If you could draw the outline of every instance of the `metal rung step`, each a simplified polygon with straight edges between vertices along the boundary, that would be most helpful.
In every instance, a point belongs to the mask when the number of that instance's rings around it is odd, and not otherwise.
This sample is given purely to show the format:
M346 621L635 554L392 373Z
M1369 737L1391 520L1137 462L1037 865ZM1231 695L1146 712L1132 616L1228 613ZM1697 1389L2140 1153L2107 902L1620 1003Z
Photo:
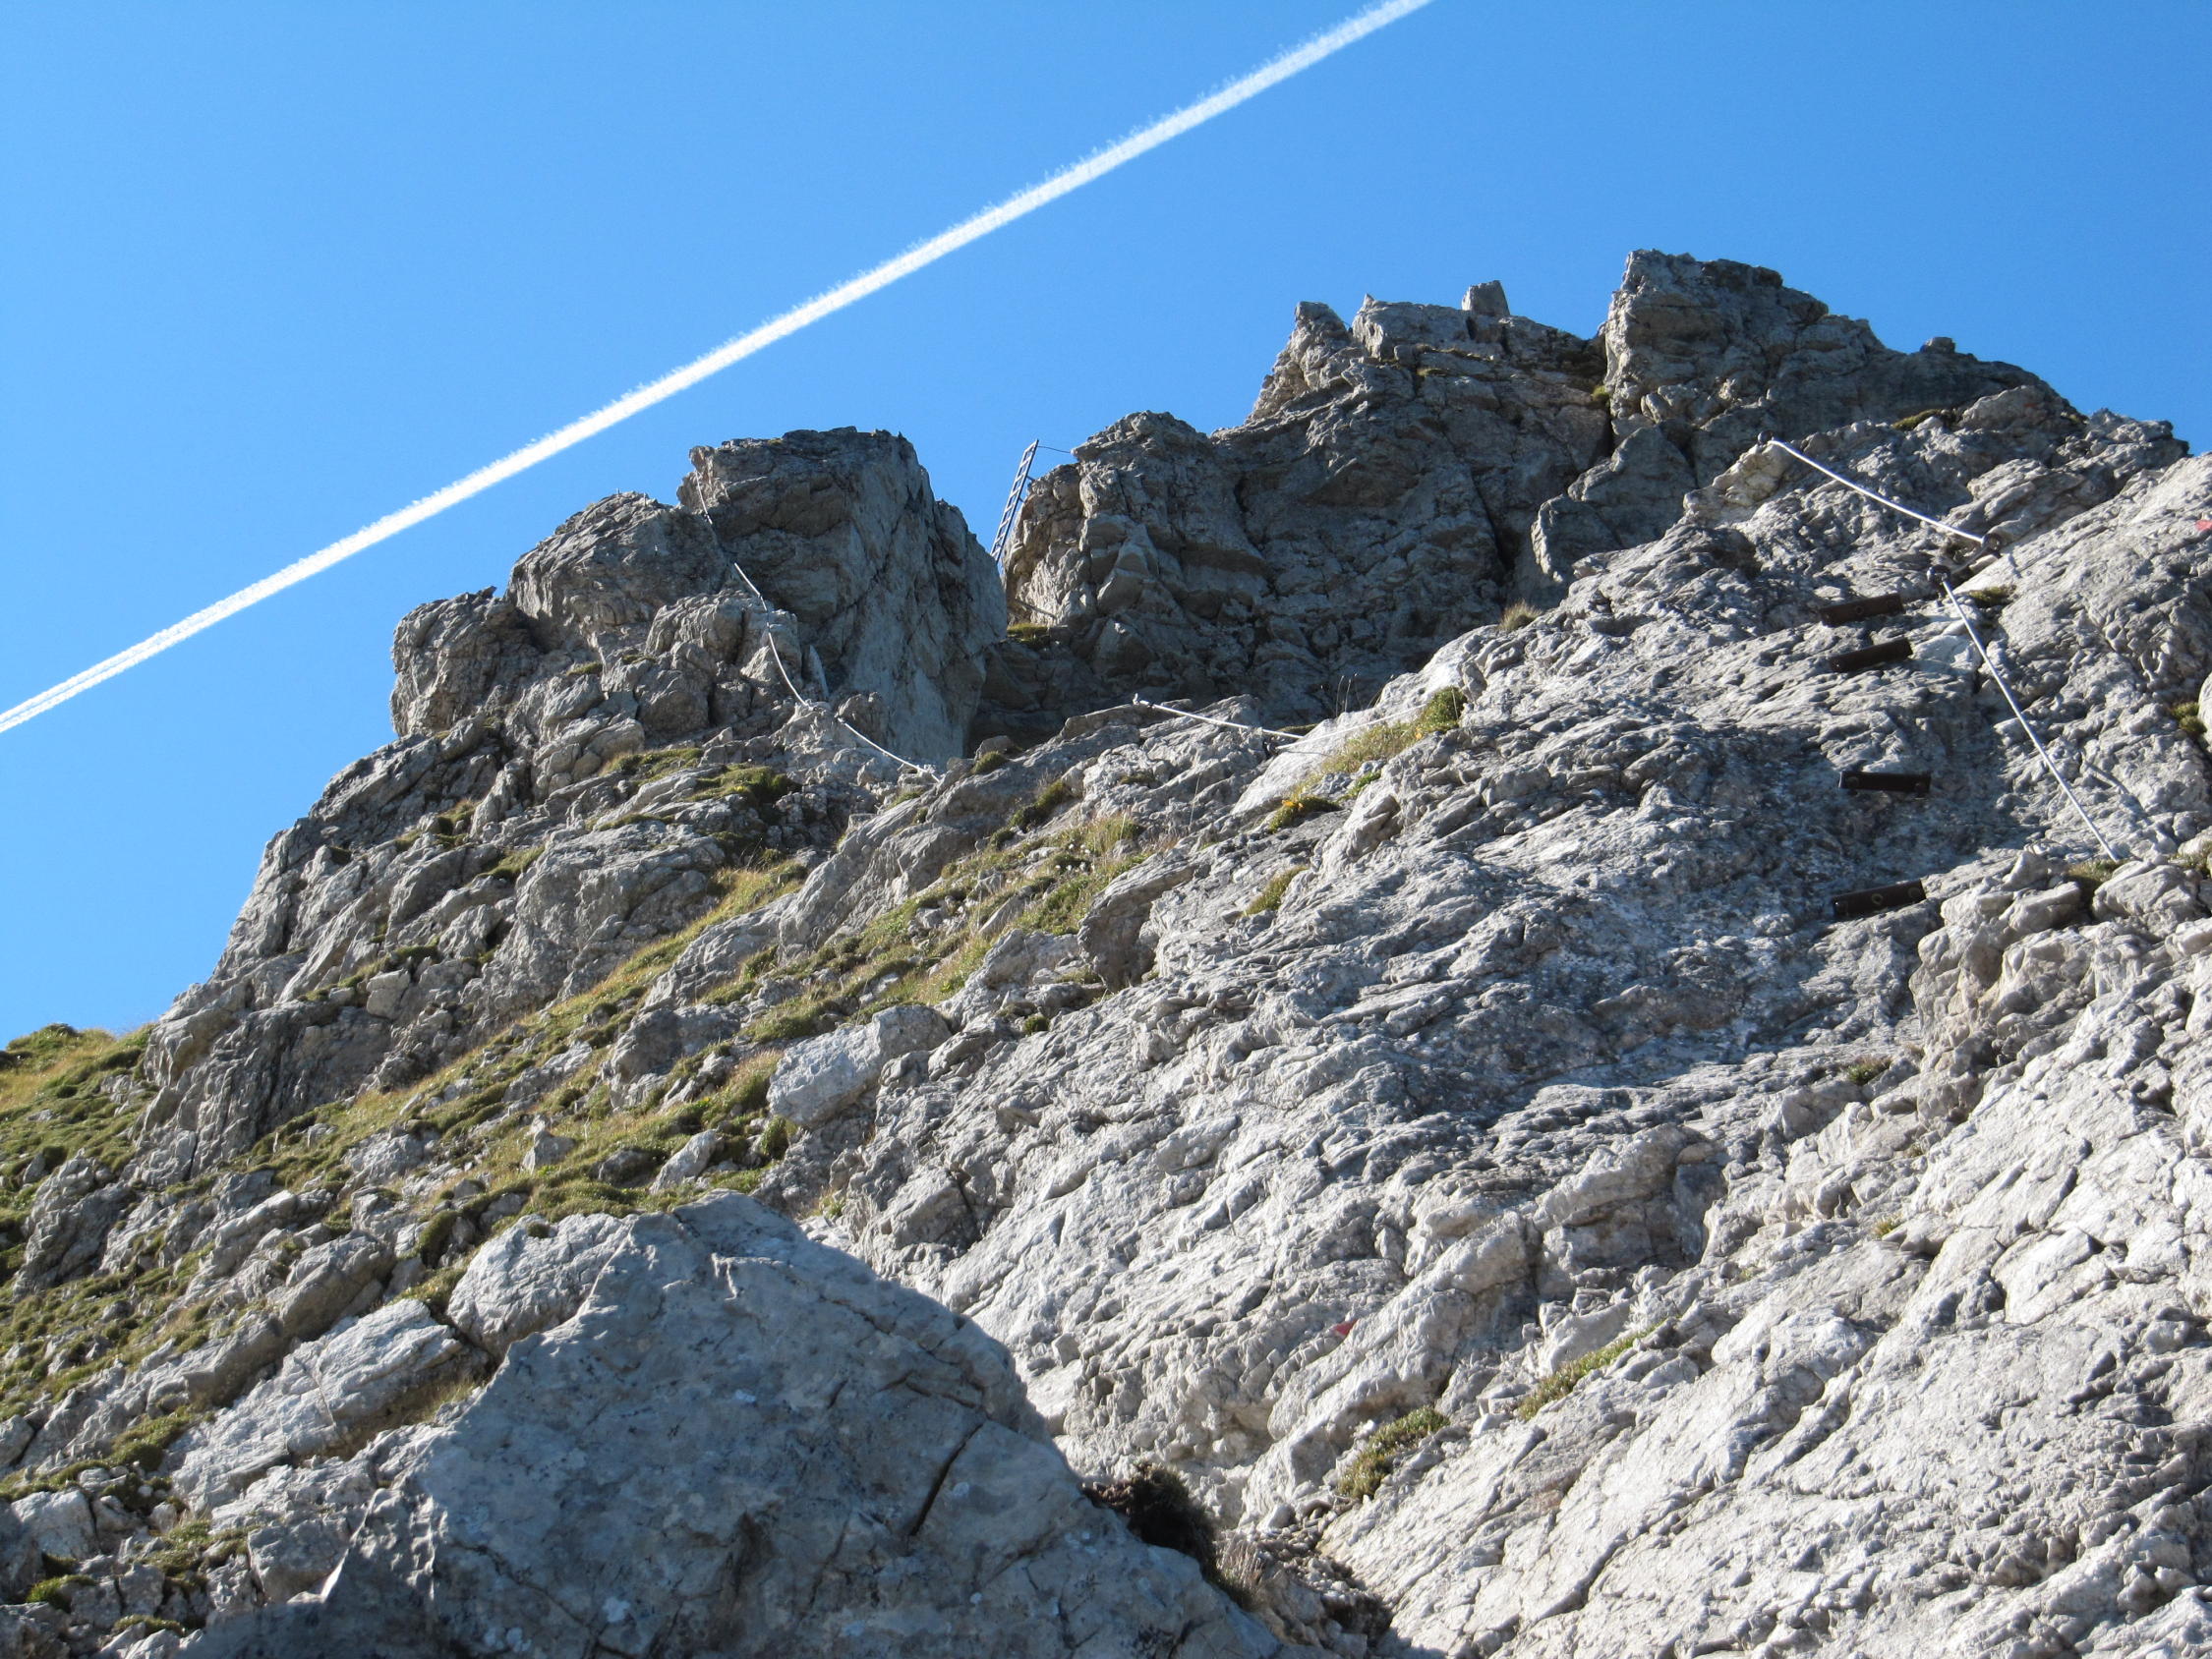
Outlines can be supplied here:
M1912 644L1905 639L1892 639L1868 647L1828 657L1826 665L1830 671L1840 673L1864 671L1891 663L1908 660L1914 656Z
M1923 902L1927 896L1922 882L1913 880L1905 882L1836 894L1832 897L1833 919L1840 921L1864 917Z
M1885 772L1862 770L1845 770L1839 773L1841 787L1848 791L1905 794L1925 796L1931 791L1931 774L1926 772Z
M1892 594L1815 605L1815 612L1822 621L1834 624L1840 624L1898 614L1904 610L1906 603L1904 596Z

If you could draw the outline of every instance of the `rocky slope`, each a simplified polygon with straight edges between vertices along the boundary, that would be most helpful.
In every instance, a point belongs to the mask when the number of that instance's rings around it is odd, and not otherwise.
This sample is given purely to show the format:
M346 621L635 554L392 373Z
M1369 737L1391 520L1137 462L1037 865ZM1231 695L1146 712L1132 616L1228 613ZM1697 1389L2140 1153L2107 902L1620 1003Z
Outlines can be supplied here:
M2196 704L2212 660L2212 470L2158 426L2073 410L2033 375L1933 343L1905 355L1754 267L1639 253L1595 340L1511 316L1496 283L1452 308L1368 304L1350 326L1310 305L1246 425L1208 436L1158 414L1122 421L1038 485L1000 585L899 439L840 431L698 451L675 507L619 496L570 520L493 594L419 609L396 639L398 733L276 841L216 973L143 1035L35 1034L0 1072L11 1295L0 1424L0 1654L944 1652L2180 1655L2212 1643L2212 1287L2205 1260L2212 784ZM2118 858L2103 858L1975 652L1982 639ZM1995 561L1807 468L1774 438L2003 548ZM1835 895L1916 880L1922 888L1838 921Z

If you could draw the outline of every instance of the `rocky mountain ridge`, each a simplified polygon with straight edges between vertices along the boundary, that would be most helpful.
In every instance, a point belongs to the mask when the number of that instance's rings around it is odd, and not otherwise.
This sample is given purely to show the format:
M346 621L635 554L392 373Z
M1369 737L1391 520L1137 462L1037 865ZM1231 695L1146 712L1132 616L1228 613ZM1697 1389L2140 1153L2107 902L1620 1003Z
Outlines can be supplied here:
M2212 474L2161 426L2076 412L2033 375L1934 343L1900 354L1756 267L1639 253L1594 340L1513 316L1494 282L1454 308L1368 303L1351 324L1309 305L1245 425L1216 433L1133 415L1038 482L1001 580L899 438L844 430L699 449L674 506L611 497L524 556L508 589L416 610L395 639L394 741L275 840L216 972L139 1038L41 1032L0 1073L15 1277L0 1402L2 1654L919 1652L2183 1654L2212 1639L2212 1349L2199 1256L2211 792L2197 701L2212 658ZM2094 851L1976 651L1981 638L2122 860ZM1995 563L1802 465L1773 438L2003 548ZM1927 895L1837 921L1834 895L1911 881Z

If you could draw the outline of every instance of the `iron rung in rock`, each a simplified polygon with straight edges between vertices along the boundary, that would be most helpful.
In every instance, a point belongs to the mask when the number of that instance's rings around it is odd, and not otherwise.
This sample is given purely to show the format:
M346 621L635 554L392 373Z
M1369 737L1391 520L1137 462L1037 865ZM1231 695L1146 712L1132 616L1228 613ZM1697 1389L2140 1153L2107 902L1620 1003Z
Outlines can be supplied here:
M1826 623L1839 624L1898 614L1905 608L1904 596L1892 594L1816 605L1815 612Z
M1928 772L1885 772L1861 770L1845 770L1839 773L1841 787L1848 791L1893 793L1925 796L1930 792L1931 776Z
M1836 894L1832 897L1833 919L1840 921L1869 916L1922 902L1926 899L1925 887L1919 880L1905 882Z
M1844 673L1862 671L1894 662L1910 659L1914 655L1911 643L1903 639L1892 639L1860 649L1832 656L1827 660L1827 667L1834 672Z

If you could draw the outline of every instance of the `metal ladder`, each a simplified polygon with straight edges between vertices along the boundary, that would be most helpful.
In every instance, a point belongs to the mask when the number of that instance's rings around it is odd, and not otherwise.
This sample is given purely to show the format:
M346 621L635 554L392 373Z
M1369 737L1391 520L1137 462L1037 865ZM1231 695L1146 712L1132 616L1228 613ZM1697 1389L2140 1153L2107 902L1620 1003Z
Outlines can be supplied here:
M991 544L991 557L1003 574L1008 546L1021 507L1031 486L1031 471L1041 440L1032 439L1022 453Z

